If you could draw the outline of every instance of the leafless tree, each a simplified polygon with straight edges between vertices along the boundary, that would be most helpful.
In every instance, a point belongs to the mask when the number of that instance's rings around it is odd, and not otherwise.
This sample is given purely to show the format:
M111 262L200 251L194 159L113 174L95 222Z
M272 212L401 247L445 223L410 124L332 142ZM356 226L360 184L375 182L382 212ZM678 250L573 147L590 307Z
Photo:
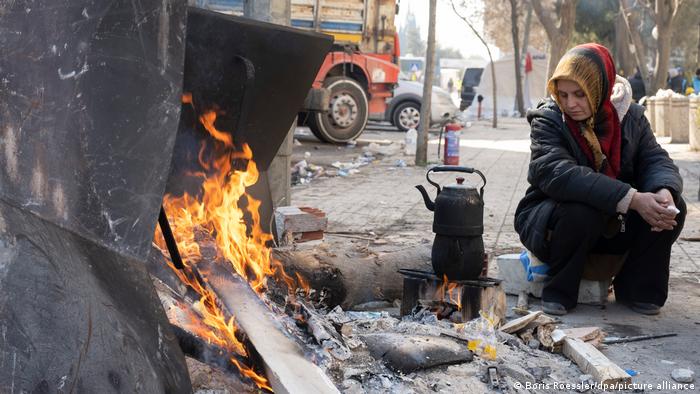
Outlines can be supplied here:
M647 1L647 5L656 24L657 38L657 53L653 77L651 83L651 92L656 92L657 90L666 86L667 76L671 51L671 46L672 30L673 24L683 0L655 0L652 5L652 1Z
M549 40L549 56L547 72L547 77L551 76L560 59L566 51L572 34L574 30L577 0L558 0L558 13L551 2L546 2L548 7L543 6L544 0L531 0L532 7L540 22L543 25Z
M696 58L696 64L700 66L700 23L698 23L698 40Z
M504 52L508 52L512 50L512 46L511 23L510 18L504 18L505 15L511 11L509 1L497 0L484 0L483 21L484 25L483 32L484 38ZM529 31L528 44L541 50L545 50L548 40L543 27L536 18L527 19L529 14L531 18L532 10L528 0L518 0L518 29L520 32ZM527 50L527 44L520 47L524 54Z
M618 12L615 17L614 28L615 29L614 44L611 50L614 50L613 56L619 65L618 72L619 74L627 76L633 75L637 65L633 54L630 50L631 42L631 37L626 26L625 20L622 12Z
M646 48L643 43L640 31L641 13L639 10L635 10L635 6L636 0L620 0L619 3L621 16L622 16L628 33L631 39L631 42L634 48L633 54L635 59L636 66L640 71L642 78L644 79L645 85L648 89L648 93L651 93L651 88L646 59Z
M424 167L427 163L427 158L428 136L430 124L432 86L434 74L435 62L435 36L436 8L437 0L430 0L429 7L429 20L427 44L426 59L426 67L424 76L423 95L420 118L421 120L418 132L416 158L416 165Z
M514 63L516 83L516 103L517 109L521 117L525 114L523 99L522 86L521 63L519 36L518 21L518 0L510 0L511 12L510 11L511 19L511 30L514 55Z
M489 58L492 77L492 85L493 107L493 116L492 127L495 128L497 127L497 84L496 79L495 68L492 55L489 46L483 38L481 34L476 30L471 22L464 16L459 13L455 5L454 0L450 0L450 3L456 15L465 22L475 35L482 43L486 48ZM464 1L462 3L462 7L466 7Z
M683 3L683 0L620 0L620 8L635 49L635 60L645 80L648 92L652 94L661 88L666 88L672 44L674 22ZM650 79L649 74L646 64L646 56L645 49L639 29L641 11L647 11L654 21L657 35L656 42L656 52L654 69Z

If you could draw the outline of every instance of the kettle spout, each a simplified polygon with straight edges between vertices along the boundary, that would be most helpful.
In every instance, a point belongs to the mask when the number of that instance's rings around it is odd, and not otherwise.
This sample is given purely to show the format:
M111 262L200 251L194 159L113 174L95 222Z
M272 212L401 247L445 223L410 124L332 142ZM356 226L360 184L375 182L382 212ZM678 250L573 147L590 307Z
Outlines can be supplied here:
M435 207L435 205L433 201L431 201L430 197L429 197L427 192L422 185L416 185L415 187L417 188L422 195L426 206L430 211L434 211Z

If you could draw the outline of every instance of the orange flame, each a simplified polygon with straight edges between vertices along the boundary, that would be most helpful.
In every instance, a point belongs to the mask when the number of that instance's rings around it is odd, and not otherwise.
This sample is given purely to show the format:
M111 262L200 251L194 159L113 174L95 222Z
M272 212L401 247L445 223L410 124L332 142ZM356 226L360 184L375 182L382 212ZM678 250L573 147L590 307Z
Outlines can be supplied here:
M307 297L310 295L310 291L311 289L309 283L297 272L294 273L297 278L299 286L304 292Z
M455 282L450 282L447 276L443 274L443 281L436 289L433 298L441 302L448 302L456 306L458 311L461 311L462 307L462 299L461 295L462 291L462 285Z
M267 244L273 237L261 230L259 208L262 203L246 193L246 188L258 182L259 173L250 148L244 143L239 150L235 150L231 134L219 130L214 126L218 114L214 111L206 111L199 119L204 128L214 139L212 160L207 158L207 145L203 143L198 153L199 162L204 172L190 174L203 178L201 199L186 193L180 196L165 195L163 204L186 270L179 270L169 263L182 282L186 284L199 294L201 298L194 308L207 329L202 329L202 325L192 325L193 333L221 347L245 357L248 353L236 335L237 331L233 316L227 320L223 311L219 308L217 296L199 281L194 274L194 267L202 258L202 248L208 239L215 239L216 255L207 258L223 258L259 294L265 290L267 278L273 275L286 283L291 293L297 286L295 280L284 272L280 263L272 258ZM248 367L240 364L236 359L230 359L243 375L249 377L261 388L271 390L266 379ZM167 249L161 231L156 231L155 242L166 255ZM244 171L233 167L233 162L242 159L246 162ZM193 105L191 93L183 93L182 103ZM298 281L308 294L309 284L297 274ZM244 210L238 204L244 198L247 204ZM252 224L249 229L244 222L247 215ZM199 317L190 316L193 320Z
M447 285L447 293L450 303L457 306L457 311L461 311L462 307L461 303L462 299L461 294L462 290L462 286L456 283L452 282Z
M272 392L273 390L268 384L267 379L257 374L252 370L242 365L235 359L231 358L230 360L239 370L244 376L248 377L255 382L258 387L268 390Z

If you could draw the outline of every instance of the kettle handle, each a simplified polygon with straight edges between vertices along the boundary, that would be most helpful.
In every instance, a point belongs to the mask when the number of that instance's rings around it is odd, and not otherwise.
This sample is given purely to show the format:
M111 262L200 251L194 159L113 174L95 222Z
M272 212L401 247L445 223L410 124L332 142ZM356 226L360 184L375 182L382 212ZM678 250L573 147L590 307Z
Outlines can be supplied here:
M437 166L430 168L426 174L426 178L429 183L436 187L439 193L441 189L439 185L430 179L430 172L453 172L474 173L478 174L483 180L483 184L480 189L480 196L483 200L483 194L486 183L485 177L482 172L473 168L469 167L453 166L448 165L444 166Z

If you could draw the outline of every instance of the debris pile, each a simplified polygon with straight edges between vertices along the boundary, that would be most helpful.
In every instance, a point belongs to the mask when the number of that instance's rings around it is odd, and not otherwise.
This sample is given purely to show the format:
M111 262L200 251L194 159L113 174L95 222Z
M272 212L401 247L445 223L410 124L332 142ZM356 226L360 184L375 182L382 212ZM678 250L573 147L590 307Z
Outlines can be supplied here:
M322 177L346 177L354 175L360 172L360 168L368 165L403 153L404 142L392 142L382 143L372 142L362 148L362 153L353 158L351 161L342 161L336 160L326 167L314 164L310 162L312 156L311 152L304 152L304 159L295 163L291 169L291 177L292 185L304 185L309 183L314 179ZM406 161L402 159L393 160L394 167L406 167ZM348 149L357 147L355 143L348 143Z
M529 348L514 336L491 329L488 340L484 333L474 329L474 323L458 324L438 319L436 315L422 310L412 315L398 318L398 308L381 311L345 311L338 306L328 311L314 311L307 304L303 308L305 319L297 319L289 330L296 333L317 356L319 364L343 392L359 393L366 392L399 392L416 393L437 391L485 393L494 383L489 373L490 366L496 371L495 384L502 388L514 387L515 382L543 382L566 381L577 382L580 372L569 362L562 362L559 356ZM487 347L479 346L480 341L488 341L494 350L484 352Z

